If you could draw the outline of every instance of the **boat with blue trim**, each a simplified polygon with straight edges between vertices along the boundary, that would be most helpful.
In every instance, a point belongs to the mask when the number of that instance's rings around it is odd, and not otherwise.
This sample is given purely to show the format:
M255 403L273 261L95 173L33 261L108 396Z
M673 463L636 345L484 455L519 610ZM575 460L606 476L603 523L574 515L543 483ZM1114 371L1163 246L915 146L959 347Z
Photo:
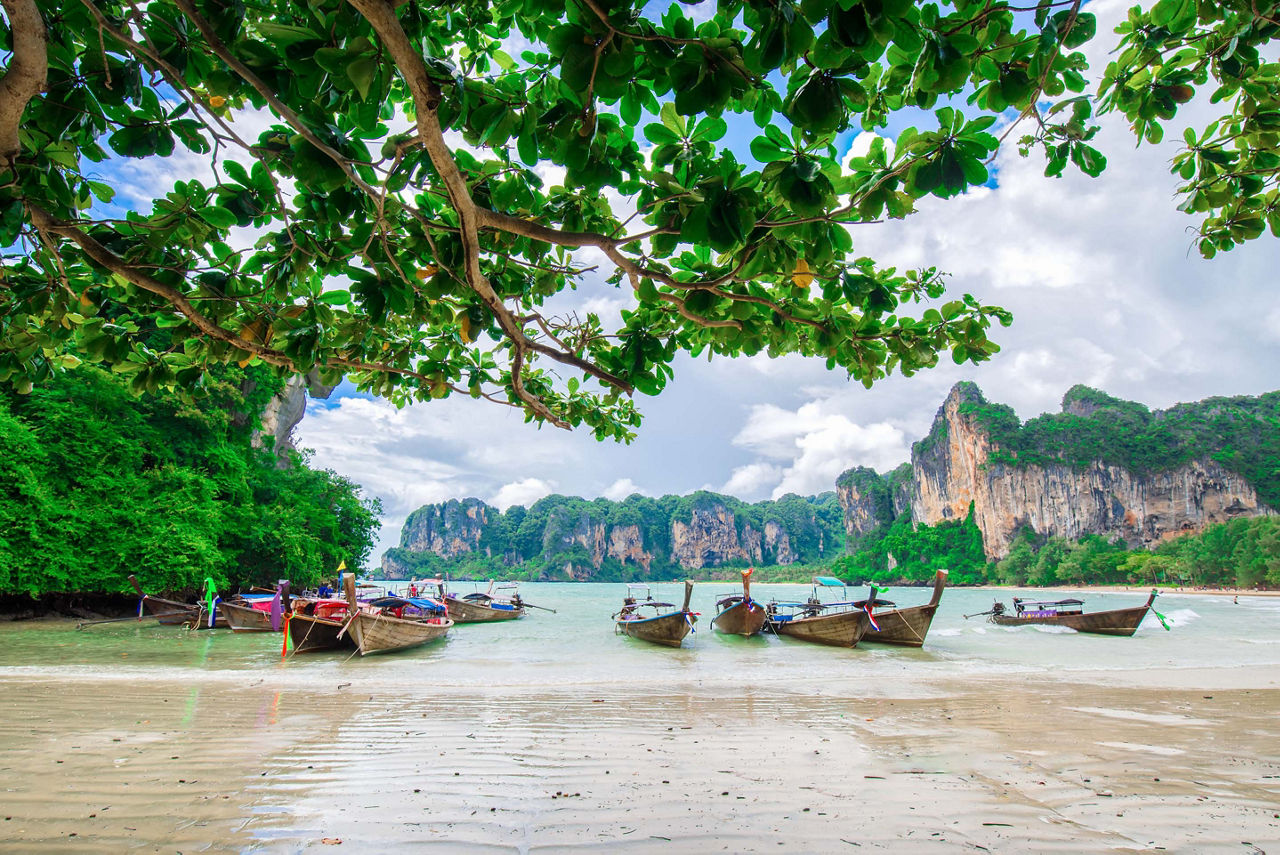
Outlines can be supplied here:
M811 596L806 602L772 602L766 607L768 630L776 634L789 636L802 641L833 646L852 648L862 639L870 625L869 615L866 610L847 598L846 582L834 577L815 576ZM842 591L842 599L823 603L820 591L839 587Z

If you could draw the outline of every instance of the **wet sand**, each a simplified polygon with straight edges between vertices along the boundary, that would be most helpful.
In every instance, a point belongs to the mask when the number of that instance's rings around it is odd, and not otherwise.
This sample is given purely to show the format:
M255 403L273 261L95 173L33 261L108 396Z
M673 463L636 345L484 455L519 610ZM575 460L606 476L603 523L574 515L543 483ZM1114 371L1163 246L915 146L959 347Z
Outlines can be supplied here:
M779 690L697 682L639 695L612 684L568 690L430 688L430 672L406 665L403 684L344 679L315 688L249 675L192 686L162 676L144 682L95 676L9 676L0 681L0 763L5 782L0 817L0 849L16 852L121 851L260 851L619 852L768 851L1025 852L1274 852L1280 849L1280 675L1258 673L1253 684L1222 689L1185 670L1138 690L1111 678L997 677L830 690L818 678Z

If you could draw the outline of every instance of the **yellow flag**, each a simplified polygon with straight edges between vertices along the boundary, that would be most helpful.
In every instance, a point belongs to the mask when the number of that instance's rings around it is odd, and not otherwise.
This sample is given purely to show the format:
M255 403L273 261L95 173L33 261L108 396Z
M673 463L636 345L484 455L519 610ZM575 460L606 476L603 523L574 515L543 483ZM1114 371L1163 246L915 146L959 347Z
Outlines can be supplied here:
M340 563L336 571L340 573L346 569L345 560L339 562Z

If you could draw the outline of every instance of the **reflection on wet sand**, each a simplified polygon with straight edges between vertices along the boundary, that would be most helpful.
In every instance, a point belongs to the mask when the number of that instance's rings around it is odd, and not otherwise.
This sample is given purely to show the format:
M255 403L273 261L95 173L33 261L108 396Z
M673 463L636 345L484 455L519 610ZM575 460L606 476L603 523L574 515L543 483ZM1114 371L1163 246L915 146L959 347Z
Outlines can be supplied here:
M0 740L7 786L3 840L20 851L119 849L144 843L163 847L295 851L327 838L344 840L344 851L372 851L405 844L443 851L651 850L678 841L682 850L837 851L854 843L861 847L1014 851L1033 843L1036 851L1137 851L1159 846L1186 852L1280 839L1280 768L1274 719L1280 696L1277 690L1177 691L1093 690L1089 707L1075 708L1076 688L1048 680L935 685L935 698L814 696L745 689L733 697L703 691L634 696L615 687L513 696L434 690L408 673L402 692L352 685L282 690L265 681L243 686L77 681L7 680Z

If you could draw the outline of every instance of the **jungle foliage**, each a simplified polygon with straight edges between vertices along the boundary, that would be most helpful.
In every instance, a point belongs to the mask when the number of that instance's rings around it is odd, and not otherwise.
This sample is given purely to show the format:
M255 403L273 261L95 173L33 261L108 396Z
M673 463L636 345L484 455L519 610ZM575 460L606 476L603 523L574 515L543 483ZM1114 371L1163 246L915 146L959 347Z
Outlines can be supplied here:
M344 560L352 568L361 566L371 551L379 510L377 502L361 499L358 487L330 471L311 470L296 453L283 468L271 451L251 446L252 417L280 385L263 369L222 368L209 376L198 395L160 394L138 398L129 391L129 380L89 366L50 378L26 395L0 393L0 586L12 593L112 592L131 591L125 576L133 573L150 592L194 590L209 576L222 588L273 583L287 577L297 586L312 584Z
M982 584L988 574L981 532L975 521L972 503L965 519L945 521L932 525L913 523L909 511L888 523L882 523L850 546L850 554L835 560L831 569L841 577L857 582L873 582L879 584L913 584L931 581L937 569L948 569L949 584L960 585Z
M910 0L720 0L691 10L639 0L469 0L448 4L378 0L153 0L143 8L124 0L0 0L0 252L0 380L20 391L82 359L114 366L140 391L194 385L213 365L258 362L285 373L349 376L362 388L399 403L462 394L513 405L532 420L629 440L639 420L630 395L660 393L678 355L803 354L868 385L895 369L909 375L948 354L958 363L983 361L997 350L987 331L1009 313L949 289L937 269L897 271L856 255L851 229L909 215L923 196L951 198L989 182L1001 117L1024 119L1021 149L1043 152L1050 176L1072 167L1097 176L1106 164L1093 142L1095 112L1116 111L1151 143L1197 90L1211 96L1216 119L1187 135L1173 163L1206 256L1280 227L1277 191L1280 94L1271 44L1279 26L1275 3L1147 1L1131 10L1094 92L1082 50L1098 26L1080 0L914 2ZM178 181L141 188L119 166L127 158L153 166L185 156ZM589 281L592 298L614 288L625 305L616 324L568 293ZM861 157L841 158L857 128L882 132ZM150 346L156 328L172 331L168 348ZM209 174L190 174L190 160L213 162Z
M1169 540L1150 550L1143 548L1129 550L1122 541L1111 541L1095 535L1072 541L1060 537L1038 538L1028 530L1014 540L1009 555L992 566L991 581L1006 584L1047 586L1063 584L1149 584L1166 586L1273 588L1280 586L1280 517L1270 516L1237 519L1207 527L1202 532Z

